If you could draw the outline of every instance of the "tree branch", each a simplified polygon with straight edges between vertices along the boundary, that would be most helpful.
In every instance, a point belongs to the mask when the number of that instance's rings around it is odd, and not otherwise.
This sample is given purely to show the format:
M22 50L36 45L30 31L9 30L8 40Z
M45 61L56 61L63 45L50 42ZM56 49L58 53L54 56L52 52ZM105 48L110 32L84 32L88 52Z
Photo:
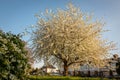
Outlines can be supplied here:
M63 61L67 61L65 59L64 60L60 54L57 55L55 54L52 55L59 59Z
M74 61L76 62L72 62L67 65L69 66L75 63L82 63L84 61Z

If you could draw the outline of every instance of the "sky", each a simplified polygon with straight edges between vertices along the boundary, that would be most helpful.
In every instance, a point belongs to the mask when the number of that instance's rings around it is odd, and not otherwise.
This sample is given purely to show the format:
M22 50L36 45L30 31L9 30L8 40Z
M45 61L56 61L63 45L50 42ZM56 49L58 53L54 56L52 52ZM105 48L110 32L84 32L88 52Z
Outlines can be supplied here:
M80 7L80 9L84 12L89 13L93 13L94 15L94 19L100 19L102 18L105 23L105 29L111 30L110 31L103 34L103 36L104 38L109 40L110 41L115 41L113 42L117 43L117 47L120 48L120 36L119 38L120 32L120 0L0 0L0 29L1 29L6 32L8 32L10 31L15 34L21 33L25 31L25 28L27 28L31 26L31 25L35 25L37 21L37 18L34 16L37 14L41 14L39 13L46 11L44 10L49 9L56 10L58 8L65 9L66 5L70 2L74 4L75 6ZM30 37L28 36L26 36L22 38L23 40L28 41L28 40ZM119 50L115 52L118 53L119 53L120 50ZM35 64L38 66L41 64Z

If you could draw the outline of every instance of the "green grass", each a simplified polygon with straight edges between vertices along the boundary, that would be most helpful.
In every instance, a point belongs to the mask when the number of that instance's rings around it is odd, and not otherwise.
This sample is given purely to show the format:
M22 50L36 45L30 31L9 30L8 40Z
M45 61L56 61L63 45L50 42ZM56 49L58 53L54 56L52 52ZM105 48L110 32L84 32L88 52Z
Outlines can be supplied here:
M62 76L30 76L29 79L32 80L110 80L110 79L104 78L104 79L99 78L95 78L83 77L72 77L66 76L68 77ZM115 79L111 79L112 80L116 80Z

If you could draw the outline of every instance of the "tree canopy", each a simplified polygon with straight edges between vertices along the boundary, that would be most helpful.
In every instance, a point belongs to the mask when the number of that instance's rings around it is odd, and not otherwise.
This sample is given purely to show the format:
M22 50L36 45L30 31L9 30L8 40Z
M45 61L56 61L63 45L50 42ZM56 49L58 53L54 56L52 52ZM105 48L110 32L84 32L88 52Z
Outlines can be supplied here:
M55 10L57 11L55 12L51 10L46 10L46 12L41 16L42 15L38 15L38 21L36 26L35 24L35 27L32 33L33 48L35 56L38 59L44 59L54 64L56 64L63 65L64 69L64 75L67 75L68 71L68 67L73 64L77 63L81 64L86 63L90 63L95 65L97 65L95 66L104 64L103 59L109 56L109 50L111 50L113 49L113 45L112 43L102 39L102 34L105 30L103 29L104 23L101 22L103 21L98 20L94 20L92 16L82 12L79 8L76 7L71 4L69 4L65 10L59 9Z
M20 39L20 35L15 35L11 33L6 33L1 30L0 33L0 80L25 80L25 78L27 73L28 65L29 67L27 56L26 58L27 52L25 49L25 42Z

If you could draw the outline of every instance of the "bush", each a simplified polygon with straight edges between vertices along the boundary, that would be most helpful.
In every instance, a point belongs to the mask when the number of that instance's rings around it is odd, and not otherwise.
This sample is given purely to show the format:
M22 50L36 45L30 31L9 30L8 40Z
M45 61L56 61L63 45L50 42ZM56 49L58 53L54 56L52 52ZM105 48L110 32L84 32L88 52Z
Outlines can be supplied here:
M26 55L27 55L27 51L25 49L25 42L24 42L20 39L20 35L15 35L10 33L6 33L2 31L0 31L0 80L25 80L25 79L27 72L28 63Z
M34 75L39 76L37 75L42 76L49 76L50 74L45 72L40 69L36 68L37 69L34 69L30 71L30 75Z

